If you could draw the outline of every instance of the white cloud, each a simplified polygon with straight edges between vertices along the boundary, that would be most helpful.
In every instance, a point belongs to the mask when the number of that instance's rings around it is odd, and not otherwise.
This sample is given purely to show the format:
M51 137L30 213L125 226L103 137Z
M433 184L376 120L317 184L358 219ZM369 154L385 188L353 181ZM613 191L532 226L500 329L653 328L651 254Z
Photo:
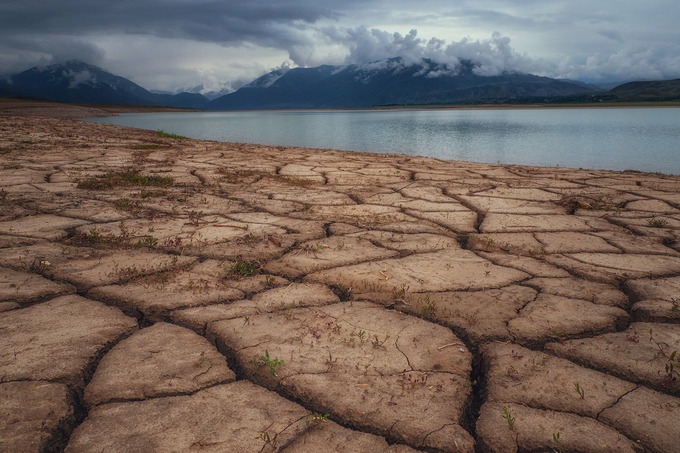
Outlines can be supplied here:
M87 84L94 85L97 81L96 77L87 70L84 70L79 72L69 71L64 74L70 81L68 88L71 89L78 87L78 86Z

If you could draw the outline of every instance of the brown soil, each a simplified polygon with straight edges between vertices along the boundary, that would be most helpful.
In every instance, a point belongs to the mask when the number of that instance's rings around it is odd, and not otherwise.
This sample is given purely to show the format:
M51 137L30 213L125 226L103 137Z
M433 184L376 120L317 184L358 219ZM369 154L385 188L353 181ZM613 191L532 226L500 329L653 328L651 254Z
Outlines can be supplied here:
M115 110L23 101L1 101L0 106L0 451L38 452L143 451L401 452L676 451L680 424L680 361L680 177L653 174L448 162L424 158L238 144L161 137L152 132L81 122L73 118L108 114Z

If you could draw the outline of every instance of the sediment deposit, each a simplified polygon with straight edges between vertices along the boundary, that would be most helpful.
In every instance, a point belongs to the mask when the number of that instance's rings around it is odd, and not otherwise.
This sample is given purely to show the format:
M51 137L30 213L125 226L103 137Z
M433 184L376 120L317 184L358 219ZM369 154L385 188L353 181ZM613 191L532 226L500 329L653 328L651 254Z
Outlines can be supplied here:
M161 136L153 132L76 121L57 106L25 107L6 103L0 113L0 451L135 451L294 452L341 451L391 452L424 451L453 452L564 451L599 452L676 452L680 425L680 366L675 355L680 343L680 177L652 174L449 162L425 158L211 142Z

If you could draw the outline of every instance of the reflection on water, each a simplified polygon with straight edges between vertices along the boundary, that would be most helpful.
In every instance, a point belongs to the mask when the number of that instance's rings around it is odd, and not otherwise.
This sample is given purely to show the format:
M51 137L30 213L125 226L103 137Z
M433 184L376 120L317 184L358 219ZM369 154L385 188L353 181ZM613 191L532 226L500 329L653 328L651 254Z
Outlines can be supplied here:
M680 108L625 108L583 109L400 110L392 111L214 112L124 114L118 117L98 119L96 121L155 130L162 129L190 137L224 141L430 156L443 159L535 165L610 169L619 170L630 169L680 174Z

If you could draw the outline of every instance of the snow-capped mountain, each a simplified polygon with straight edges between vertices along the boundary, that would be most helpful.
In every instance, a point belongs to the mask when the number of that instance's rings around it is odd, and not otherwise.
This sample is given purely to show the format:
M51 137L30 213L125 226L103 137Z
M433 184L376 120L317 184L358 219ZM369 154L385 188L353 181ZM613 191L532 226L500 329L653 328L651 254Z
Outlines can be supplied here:
M362 65L322 66L311 68L298 68L274 71L259 78L236 91L211 102L208 108L225 109L327 108L356 108L393 105L433 105L440 104L510 102L521 99L579 95L595 92L594 88L578 82L564 81L528 74L505 72L493 76L479 75L479 67L470 61L462 61L456 65L449 65L426 59L414 62L407 62L400 58L392 58Z

